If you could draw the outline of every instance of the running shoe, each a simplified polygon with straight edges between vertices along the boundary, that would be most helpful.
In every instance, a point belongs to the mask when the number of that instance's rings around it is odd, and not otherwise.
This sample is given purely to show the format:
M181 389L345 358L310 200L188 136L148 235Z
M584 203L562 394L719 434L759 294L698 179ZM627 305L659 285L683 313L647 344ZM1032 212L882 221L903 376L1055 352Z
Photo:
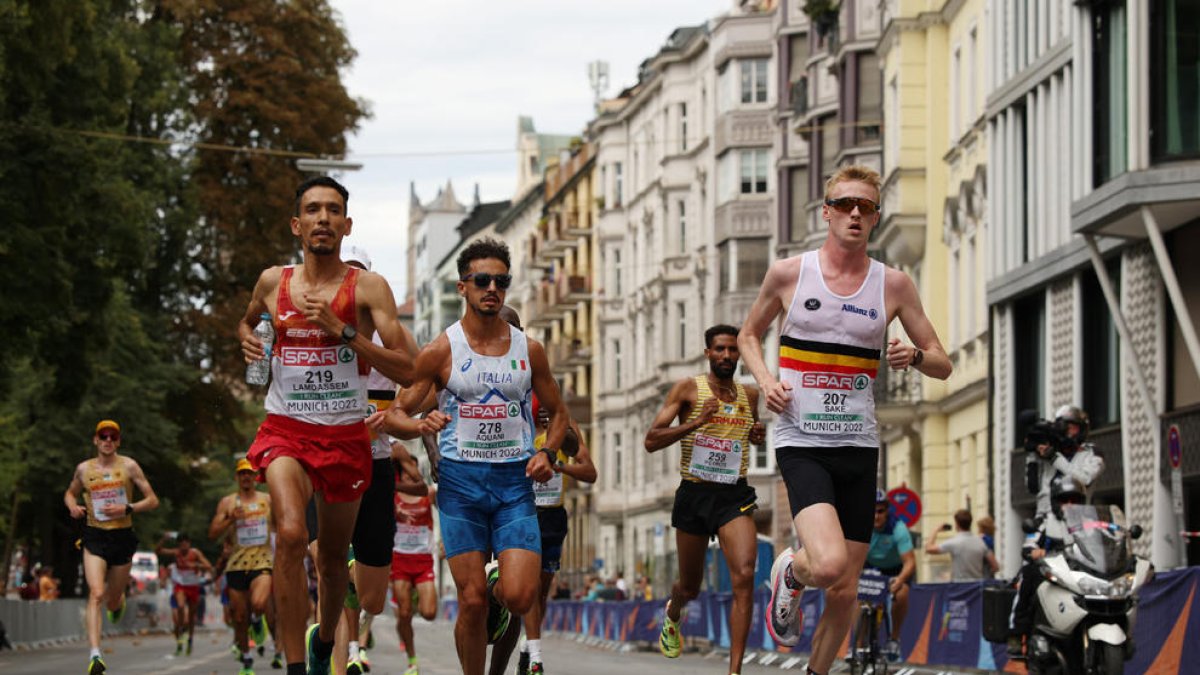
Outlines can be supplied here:
M180 656L183 654L184 642L183 638L176 638L176 647L175 656Z
M529 675L543 675L545 671L542 663L537 661L532 661L528 671Z
M190 636L187 641L185 653L188 657L192 654L193 648L193 640Z
M283 669L283 656L281 652L276 652L271 662L271 669Z
M664 607L663 624L660 635L659 647L662 654L668 658L679 658L681 651L681 643L678 623L670 619L667 613L667 609ZM532 666L530 672L533 673ZM667 605L669 608L669 600Z
M899 663L901 659L901 650L899 641L889 639L884 645L883 650L885 657L889 663Z
M88 664L87 675L99 675L106 671L106 666L103 660L98 656L93 656Z
M767 608L766 624L771 636L777 644L790 647L796 644L800 637L801 614L800 607L802 588L789 588L785 582L785 576L788 568L793 564L794 551L789 547L777 557L771 569L770 579L771 583L771 593Z
M235 660L241 662L242 658L240 650L236 642L230 646L230 651Z
M107 617L110 623L115 624L121 621L125 612L126 606L126 597L122 595L120 607L116 610L106 610Z
M419 675L419 671L418 667L416 663L411 663L408 667L404 672L403 675Z
M316 655L315 650L318 634L319 624L314 623L307 629L305 637L305 643L307 658L307 675L330 675L330 659L328 655L322 660Z
M346 675L363 675L364 671L361 662L357 660L355 660L348 663L345 671Z
M360 648L358 661L362 664L363 672L368 674L371 670L371 666L368 657L366 649Z
M486 565L488 600L489 606L487 620L488 644L494 644L507 631L510 620L510 612L494 597L493 590L499 579L498 563L494 561Z
M521 651L519 654L516 675L528 675L529 671L530 657L529 653L525 651Z
M249 633L250 637L258 647L259 655L263 654L268 631L265 616L261 615L253 618L249 626Z
M245 659L241 661L242 666L237 675L255 675L253 668L253 659Z

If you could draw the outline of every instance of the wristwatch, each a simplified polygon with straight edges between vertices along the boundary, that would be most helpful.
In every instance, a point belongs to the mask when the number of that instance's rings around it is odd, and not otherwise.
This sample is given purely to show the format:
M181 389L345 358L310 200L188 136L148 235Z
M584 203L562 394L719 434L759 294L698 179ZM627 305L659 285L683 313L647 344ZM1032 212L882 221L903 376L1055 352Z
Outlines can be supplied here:
M550 448L542 448L541 452L545 453L552 467L557 463L557 459L558 451Z
M348 343L354 340L357 335L357 331L353 325L345 324L341 334L341 338L344 343Z
M125 507L125 511L126 515L132 515L134 511L132 504L126 504Z

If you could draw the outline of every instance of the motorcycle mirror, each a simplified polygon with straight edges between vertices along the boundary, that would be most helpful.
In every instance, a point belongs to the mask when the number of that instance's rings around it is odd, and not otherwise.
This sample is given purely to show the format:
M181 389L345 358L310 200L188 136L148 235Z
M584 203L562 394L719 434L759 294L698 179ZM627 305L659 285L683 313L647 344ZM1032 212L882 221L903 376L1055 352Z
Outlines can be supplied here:
M1037 531L1037 527L1033 519L1029 518L1023 519L1021 524L1022 530L1025 534L1032 534Z
M1137 540L1142 536L1143 532L1143 528L1139 525L1135 524L1130 528L1129 532L1131 539Z

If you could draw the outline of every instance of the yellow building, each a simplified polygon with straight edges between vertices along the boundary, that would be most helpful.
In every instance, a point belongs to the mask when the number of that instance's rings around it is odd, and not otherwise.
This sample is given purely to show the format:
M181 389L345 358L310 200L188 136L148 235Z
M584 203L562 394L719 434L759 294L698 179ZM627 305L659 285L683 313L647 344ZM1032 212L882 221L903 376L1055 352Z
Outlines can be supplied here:
M987 387L988 367L988 313L984 296L986 223L985 64L985 0L888 0L884 7L884 31L877 49L883 71L884 129L882 219L875 240L886 262L909 273L916 283L926 309L954 365L954 374L945 382L924 378L911 371L890 371L881 376L879 413L887 488L905 484L920 494L925 512L913 529L926 539L959 509L968 508L976 519L991 513ZM917 553L919 581L949 580L949 558ZM898 323L892 327L893 336L904 337Z

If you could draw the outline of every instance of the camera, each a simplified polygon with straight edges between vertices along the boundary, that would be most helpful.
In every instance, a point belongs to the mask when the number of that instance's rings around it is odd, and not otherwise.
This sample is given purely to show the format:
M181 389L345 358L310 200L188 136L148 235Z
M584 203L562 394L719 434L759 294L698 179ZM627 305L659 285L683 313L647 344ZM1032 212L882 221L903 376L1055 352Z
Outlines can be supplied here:
M1036 453L1040 445L1047 445L1057 451L1061 451L1074 447L1074 442L1068 434L1065 422L1039 419L1027 428L1024 441L1024 447L1027 452Z

